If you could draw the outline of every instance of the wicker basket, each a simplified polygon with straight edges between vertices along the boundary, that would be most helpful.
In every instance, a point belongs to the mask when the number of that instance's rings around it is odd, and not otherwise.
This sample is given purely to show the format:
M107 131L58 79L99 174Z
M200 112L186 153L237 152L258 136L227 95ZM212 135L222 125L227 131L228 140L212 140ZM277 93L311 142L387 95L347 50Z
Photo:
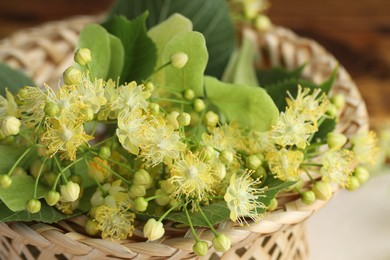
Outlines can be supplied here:
M88 237L81 227L87 220L86 215L52 225L37 223L0 223L0 259L114 259L118 258L127 259L191 259L195 257L192 251L193 240L191 232L186 229L175 228L174 223L166 223L166 233L163 238L153 242L146 242L142 235L142 223L138 223L134 235L130 239L116 242ZM296 194L292 193L279 197L279 206L277 210L264 216L260 222L249 226L239 227L228 221L218 225L219 232L228 234L232 241L232 248L224 254L214 252L212 247L205 259L308 259L308 248L305 233L305 220L327 203L318 199L313 205L308 206L301 203ZM62 73L72 62L73 51L77 42L79 32L85 24L96 21L97 17L80 17L65 21L47 24L37 28L21 31L0 42L0 60L25 71L39 84L46 82L56 85ZM292 69L306 62L308 63L303 74L309 79L320 82L328 77L337 63L334 57L312 40L300 38L290 31L283 28L276 27L258 39L263 62L260 66L279 65ZM333 91L345 94L347 103L337 127L342 132L349 135L359 130L368 128L368 119L365 105L355 85L343 67L339 67L339 71ZM197 232L202 239L210 241L213 236L209 229L199 228ZM335 185L334 192L338 189Z

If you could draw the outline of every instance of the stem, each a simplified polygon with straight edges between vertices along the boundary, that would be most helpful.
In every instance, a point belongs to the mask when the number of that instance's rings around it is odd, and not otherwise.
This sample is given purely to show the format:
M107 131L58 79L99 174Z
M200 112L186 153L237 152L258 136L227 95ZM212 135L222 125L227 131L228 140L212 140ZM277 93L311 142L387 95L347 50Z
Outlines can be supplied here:
M202 216L203 217L210 228L214 235L214 236L218 236L218 232L215 230L213 226L205 215L198 202L199 201L195 201L197 207Z
M164 64L155 70L152 74L152 75L158 72L164 68L170 65L171 63L171 61L167 62L166 64Z
M98 164L98 165L107 170L117 177L118 178L120 179L129 185L131 185L131 183L126 179L119 174L108 167L107 167L104 165L96 161L93 162L97 164Z
M84 159L88 169L90 170L91 174L93 177L96 183L100 190L101 189L103 191L102 187L99 181L98 181L96 176L94 175L92 170L88 162L86 156Z
M97 121L94 121L94 125L91 133L91 136L94 136L97 126Z
M172 207L161 216L158 220L160 222L173 210L178 206L174 206Z
M46 156L41 166L40 167L36 180L35 179L33 198L37 198L37 193L38 183L43 170L45 164L48 158Z
M305 172L309 178L312 183L316 182L315 181L313 177L311 176L309 172L305 171Z
M307 166L312 167L310 166L315 167L322 167L323 165L324 164L312 163L303 163L299 166Z
M188 220L191 231L194 237L196 242L200 241L194 229L191 218L190 217L186 206L185 205L184 210L185 212Z
M64 168L63 170L56 156L54 156L54 160L56 164L58 169L59 169L60 173L60 174L62 177L65 183L69 182L68 181L64 173ZM69 168L69 166L66 167Z
M166 196L167 195L157 195L144 199L149 202L150 201L155 199L158 198Z
M24 157L29 153L33 146L30 146L19 158L12 167L7 174L9 176L11 176L12 173Z
M106 160L113 163L118 165L132 172L133 173L134 173L137 171L124 164L112 159L108 158ZM97 156L98 156L98 153L91 151L91 153Z

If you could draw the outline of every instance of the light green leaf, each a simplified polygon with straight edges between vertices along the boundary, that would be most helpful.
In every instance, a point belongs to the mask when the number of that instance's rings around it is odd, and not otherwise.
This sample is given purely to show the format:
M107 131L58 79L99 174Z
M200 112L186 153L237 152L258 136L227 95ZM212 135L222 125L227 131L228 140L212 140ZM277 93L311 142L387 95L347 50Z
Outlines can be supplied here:
M26 147L20 147L8 145L0 145L0 174L4 174L8 172L19 158L28 148ZM34 153L34 150L28 153L24 158L19 165L24 167L28 165L37 157L36 153Z
M192 24L190 20L183 16L179 14L174 14L165 21L155 26L148 31L149 37L153 40L156 45L157 49L157 60L155 68L157 69L163 65L162 56L163 51L168 42L174 37L179 34L183 32L187 32L192 31ZM165 75L163 70L154 74L153 77L154 81L159 82L165 82L164 76Z
M27 76L22 72L19 70L14 69L5 64L0 63L0 95L4 96L6 87L11 93L15 94L22 88L25 86L35 86L35 85L34 81Z
M186 89L192 89L197 96L203 96L203 77L208 58L208 55L203 35L197 32L184 32L179 34L169 41L163 51L163 59L162 61L164 64L170 61L170 56L178 52L185 52L188 56L188 62L183 68L179 69L169 66L163 69L165 76L165 82L157 82L174 89L180 92Z
M111 57L108 74L107 75L107 79L112 79L116 81L117 79L121 74L123 68L124 62L124 49L122 43L119 38L116 37L110 34L109 33L110 45L110 49Z
M79 37L79 41L78 48L88 48L91 50L92 58L91 62L88 65L90 69L92 77L104 78L108 75L111 57L110 37L108 33L102 26L95 24L89 24L82 30ZM84 70L84 67L78 66L80 69Z
M150 15L147 20L147 27L150 28L162 22L175 13L179 13L191 20L193 24L194 30L203 34L206 40L207 47L210 57L205 74L220 78L223 72L231 54L235 46L235 31L229 15L229 11L226 0L198 0L194 1L172 0L118 0L116 3L109 16L110 17L117 15L124 15L130 19L133 19L148 9Z
M20 211L25 209L25 204L29 199L33 198L34 189L35 181L31 176L25 175L23 176L12 176L12 182L11 186L6 189L0 189L0 198L9 209L13 211ZM38 185L37 194L37 199L42 198L50 189L45 187L41 185Z
M147 36L146 30L145 21L149 13L146 12L131 21L122 16L113 17L103 25L109 32L119 38L123 45L125 53L123 69L121 75L120 81L121 83L133 81L140 81L145 79L152 74L156 62L157 56L156 48L152 40Z
M226 115L227 119L230 121L237 121L241 126L258 131L267 131L276 120L279 114L278 110L271 98L264 89L251 87L243 85L232 84L224 83L212 77L205 77L205 89L207 98L212 104L216 105L221 112Z

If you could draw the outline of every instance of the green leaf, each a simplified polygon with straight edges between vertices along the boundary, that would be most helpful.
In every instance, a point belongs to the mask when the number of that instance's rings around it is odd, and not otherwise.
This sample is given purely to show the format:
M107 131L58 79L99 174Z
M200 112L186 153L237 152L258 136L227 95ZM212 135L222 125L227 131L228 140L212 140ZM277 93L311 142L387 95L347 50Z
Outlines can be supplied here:
M19 70L14 69L5 64L0 63L0 95L4 95L6 87L11 93L15 94L22 88L25 86L34 86L36 85L32 79L31 79L22 72Z
M325 119L319 127L319 129L315 134L312 140L315 142L319 139L323 141L323 140L327 140L326 139L327 134L331 132L335 129L336 125L336 120L334 119L327 119L329 118Z
M20 211L25 209L25 204L29 199L33 198L34 189L35 181L31 176L25 175L23 176L12 176L12 182L11 186L6 189L0 189L0 198L9 209L13 211ZM38 185L37 194L36 198L43 198L45 194L50 190L43 185Z
M118 0L108 17L112 17L116 15L124 15L130 19L133 19L148 9L150 15L147 20L147 27L150 28L162 22L175 13L179 13L191 20L193 24L194 30L203 34L206 40L208 52L210 56L209 62L206 69L206 74L220 78L223 72L231 54L235 46L235 31L229 16L229 10L225 0L198 0L194 1L172 0Z
M191 89L195 91L196 96L203 96L203 81L204 73L208 59L208 55L203 35L197 32L184 32L177 35L169 41L163 51L162 61L164 64L170 61L170 57L177 52L185 52L188 56L188 62L183 68L179 69L172 66L168 66L163 69L164 77L164 82L157 82L155 83L167 86L180 92L186 89Z
M131 21L122 16L116 16L104 23L103 26L112 34L119 38L123 45L125 53L123 69L121 75L120 82L140 81L145 79L152 74L157 59L156 48L152 40L148 36L146 32L145 21L149 13L146 12Z
M327 93L330 91L336 79L338 71L338 66L336 66L332 72L332 73L329 78L322 83L321 84L319 87L324 91Z
M282 67L274 67L270 69L266 70L258 70L257 73L257 77L261 86L265 88L268 86L277 84L278 82L282 82L287 80L296 79L300 78L303 71L306 65L306 64L303 65L291 71L289 71L286 69Z
M19 158L28 148L26 147L20 147L8 145L0 145L0 174L4 174L8 172ZM34 149L28 153L21 162L19 166L25 167L29 165L37 156L36 152L34 152Z
M124 62L124 48L120 39L110 34L109 36L110 42L110 50L111 56L108 74L107 75L107 79L110 79L117 80L118 77L120 77L123 68Z
M89 24L80 32L78 48L89 48L91 51L92 59L88 65L90 69L92 77L104 78L108 75L111 57L111 53L110 38L108 33L102 26L95 24ZM85 67L77 66L80 70L85 70Z
M258 131L267 131L276 120L279 114L278 110L271 98L264 89L251 87L243 85L229 84L221 82L214 78L210 77L205 77L205 84L206 96L211 103L217 106L220 111L226 116L229 121L237 121L241 126Z
M30 213L25 210L16 212L14 212L7 208L4 203L0 203L0 222L24 221L38 221L46 223L55 223L61 220L67 219L73 217L83 214L83 211L76 211L72 214L66 215L57 210L56 208L48 206L45 202L41 203L41 208L40 212L33 214Z
M155 69L159 69L163 64L164 66L162 57L163 51L168 42L177 35L183 32L187 32L192 31L192 24L190 20L183 16L179 14L174 14L165 21L155 26L148 31L149 37L153 40L156 45L158 55L157 56L157 60L156 64ZM161 70L153 75L153 79L158 82L165 82L164 74L164 70Z

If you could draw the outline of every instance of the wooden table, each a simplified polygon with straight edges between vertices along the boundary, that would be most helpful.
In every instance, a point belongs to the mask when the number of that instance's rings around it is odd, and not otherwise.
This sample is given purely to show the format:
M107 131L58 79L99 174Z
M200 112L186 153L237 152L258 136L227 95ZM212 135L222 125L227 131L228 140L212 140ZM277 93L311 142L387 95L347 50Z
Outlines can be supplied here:
M316 40L337 57L341 64L345 66L357 83L368 106L372 124L376 127L386 120L390 120L390 4L389 0L319 0L315 1L299 0L271 0L271 7L269 15L274 23L290 28L299 34ZM14 0L0 2L0 39L21 28L34 26L46 21L59 20L71 16L81 14L96 14L108 9L113 0L81 0L77 1L57 0L48 1L44 0Z

